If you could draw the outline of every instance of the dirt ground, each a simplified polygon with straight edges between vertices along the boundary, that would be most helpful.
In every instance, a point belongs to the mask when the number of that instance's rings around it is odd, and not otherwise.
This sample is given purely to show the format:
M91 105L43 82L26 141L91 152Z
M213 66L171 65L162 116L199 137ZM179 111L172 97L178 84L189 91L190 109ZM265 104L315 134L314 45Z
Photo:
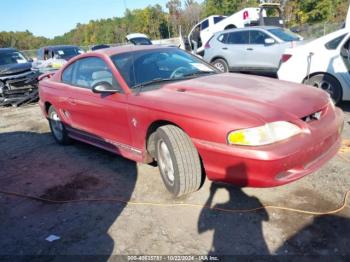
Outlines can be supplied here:
M331 255L350 254L350 212L349 208L335 215L323 216L304 215L291 212L268 209L251 213L227 213L194 207L178 207L131 205L124 205L114 202L80 202L64 204L51 204L0 194L0 255L108 255L170 255L195 255L218 254L255 255L273 254L288 255L292 254ZM338 207L342 202L345 192L350 189L350 164L343 159L350 159L349 141L350 135L350 103L342 105L346 115L342 155L336 157L319 171L296 182L282 187L266 189L237 188L230 186L214 185L207 180L200 191L177 201L168 194L163 185L157 168L133 162L112 154L78 142L66 147L57 145L49 133L47 122L43 117L37 105L20 108L0 108L0 190L18 192L35 196L61 200L73 200L91 198L116 198L133 201L171 203L177 202L199 204L222 208L251 208L266 205L275 205L319 211L326 211ZM56 235L61 238L53 243L44 240L51 235Z

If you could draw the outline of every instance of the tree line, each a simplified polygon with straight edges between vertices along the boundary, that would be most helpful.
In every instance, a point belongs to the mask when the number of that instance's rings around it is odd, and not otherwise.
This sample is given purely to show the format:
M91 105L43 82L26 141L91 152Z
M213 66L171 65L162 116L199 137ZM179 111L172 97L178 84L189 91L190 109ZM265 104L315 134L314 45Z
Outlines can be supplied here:
M75 28L63 35L50 39L43 37L34 36L30 31L20 32L0 32L0 47L15 47L22 50L35 49L45 45L66 44L71 44L83 46L106 43L121 43L125 41L125 36L129 33L138 32L147 34L151 39L160 39L179 36L179 27L183 35L187 34L193 25L205 17L215 14L226 15L230 15L246 7L254 7L259 5L259 1L255 0L205 0L200 4L194 0L169 0L166 5L166 11L159 5L148 6L142 9L126 10L123 17L116 17L107 19L93 20L86 24L77 24ZM350 0L283 0L282 7L287 26L291 27L295 26L310 25L318 23L337 23L345 20Z

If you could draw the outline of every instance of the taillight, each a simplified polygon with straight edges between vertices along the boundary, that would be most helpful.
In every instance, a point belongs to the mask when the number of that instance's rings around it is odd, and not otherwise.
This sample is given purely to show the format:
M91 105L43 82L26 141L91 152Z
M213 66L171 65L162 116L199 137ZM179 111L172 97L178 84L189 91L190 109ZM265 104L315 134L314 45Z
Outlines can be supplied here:
M281 61L283 62L281 63L284 63L288 61L292 56L291 54L283 54L282 57Z
M209 41L205 44L205 49L207 49L211 48Z

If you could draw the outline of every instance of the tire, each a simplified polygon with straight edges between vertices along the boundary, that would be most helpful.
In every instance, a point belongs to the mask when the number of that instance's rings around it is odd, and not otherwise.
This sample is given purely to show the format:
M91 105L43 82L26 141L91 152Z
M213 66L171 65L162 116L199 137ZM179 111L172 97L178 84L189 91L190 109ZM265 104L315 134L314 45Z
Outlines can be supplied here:
M200 158L198 152L187 134L177 127L172 125L166 125L157 129L156 136L156 157L163 182L168 191L177 197L197 191L201 187L202 174Z
M236 26L231 24L231 25L226 26L224 30L228 30L238 28Z
M222 72L228 72L229 70L227 62L223 59L219 58L221 59L215 59L211 64L216 68Z
M64 125L56 111L54 107L52 106L51 105L48 111L48 119L52 136L53 136L57 143L61 144L62 145L66 145L70 144L72 140L71 139L68 135L68 133Z
M325 91L330 94L335 104L339 104L342 100L342 88L338 80L331 76L326 74L321 74L310 77L310 79L306 79L304 82L305 84L313 86L319 88L323 89Z

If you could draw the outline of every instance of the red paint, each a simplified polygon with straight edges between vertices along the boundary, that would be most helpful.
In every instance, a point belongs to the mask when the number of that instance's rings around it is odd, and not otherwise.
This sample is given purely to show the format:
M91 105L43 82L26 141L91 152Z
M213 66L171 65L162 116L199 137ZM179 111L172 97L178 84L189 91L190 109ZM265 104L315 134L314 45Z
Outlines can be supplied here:
M249 12L248 11L244 11L243 14L243 20L245 20L249 18Z
M340 130L343 123L343 115L341 110L332 106L326 93L317 89L267 78L236 74L221 74L165 84L159 89L143 92L138 95L133 94L109 59L109 55L136 50L158 47L123 47L107 49L83 55L73 59L51 78L42 80L39 85L41 108L46 116L45 103L50 103L56 108L65 124L93 134L115 145L115 152L132 160L143 162L147 161L146 141L147 131L151 124L157 121L167 121L179 126L190 136L202 159L207 176L210 180L221 181L256 187L267 187L281 185L298 179L316 170L335 155L340 146ZM61 73L64 68L78 59L90 56L96 56L104 59L124 90L124 94L115 94L103 97L86 89L82 89L61 83ZM260 147L230 146L226 141L229 131L258 126L274 121L289 121L301 127L305 132L282 142ZM322 120L306 123L300 119L323 109ZM275 179L286 171L289 175L283 179ZM133 125L137 119L137 126Z

